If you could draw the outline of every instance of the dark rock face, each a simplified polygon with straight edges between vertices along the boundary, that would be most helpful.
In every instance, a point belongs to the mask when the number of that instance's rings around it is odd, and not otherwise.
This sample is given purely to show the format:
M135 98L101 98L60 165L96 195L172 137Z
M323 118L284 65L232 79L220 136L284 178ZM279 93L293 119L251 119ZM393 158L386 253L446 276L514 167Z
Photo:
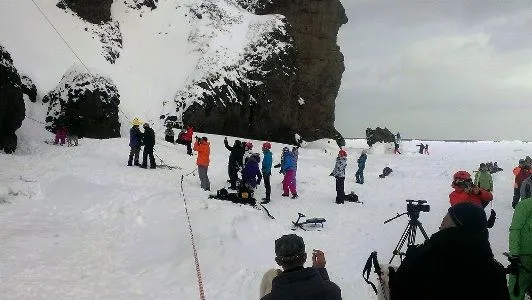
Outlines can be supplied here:
M17 138L15 131L21 126L25 116L24 92L25 88L17 71L13 64L10 54L0 45L0 149L5 151L7 153L13 153L17 146Z
M120 136L120 124L118 118L118 106L120 102L120 96L116 87L109 79L97 75L93 75L76 70L70 70L63 77L56 89L48 93L43 99L43 103L49 103L46 120L46 129L54 133L58 126L65 125L71 134L75 134L81 137L98 138L112 138Z
M103 23L111 21L111 6L114 0L62 0L56 5L60 8L64 9L67 7L73 11L79 16L83 19L91 23L96 24Z
M367 143L370 147L375 144L380 142L383 143L391 143L395 142L395 136L389 129L385 128L383 129L379 127L378 127L374 130L370 129L372 128L367 128L366 131L366 135Z
M195 85L204 91L198 95L194 86L188 90L195 91L179 94L176 100L178 107L178 116L183 110L182 119L184 123L193 124L201 131L289 143L294 143L294 134L299 134L305 140L314 140L322 138L335 138L340 145L346 144L334 127L335 100L337 96L344 68L343 56L337 44L337 34L340 27L347 22L345 11L339 0L266 0L262 1L234 0L238 5L260 15L280 14L285 16L285 28L268 33L263 40L264 45L289 44L273 56L265 60L257 50L263 45L251 45L246 60L251 60L256 68L257 72L242 72L244 79L238 80L225 78L225 85L213 84L218 78L213 77L198 81ZM185 102L195 98L199 101L186 108ZM249 81L261 83L256 85L244 84ZM196 16L202 13L194 12Z

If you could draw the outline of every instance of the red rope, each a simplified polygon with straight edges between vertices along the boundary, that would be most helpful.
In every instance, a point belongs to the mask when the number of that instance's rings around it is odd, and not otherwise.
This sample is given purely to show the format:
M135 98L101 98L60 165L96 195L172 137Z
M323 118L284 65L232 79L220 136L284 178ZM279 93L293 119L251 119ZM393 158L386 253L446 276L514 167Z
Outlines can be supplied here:
M200 295L200 300L206 300L205 296L202 279L198 256L195 244L193 231L192 228L190 217L187 206L186 198L184 192L183 185L183 181L184 177L182 174L181 179L181 190L184 203L185 213L186 213L189 230L192 248L193 250L194 260L196 269L196 273L198 282L199 293Z

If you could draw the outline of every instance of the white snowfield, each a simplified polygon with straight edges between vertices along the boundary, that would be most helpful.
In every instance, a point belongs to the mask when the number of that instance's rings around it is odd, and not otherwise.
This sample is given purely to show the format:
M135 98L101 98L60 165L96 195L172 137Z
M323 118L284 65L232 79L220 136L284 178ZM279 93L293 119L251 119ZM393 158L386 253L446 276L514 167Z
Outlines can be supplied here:
M0 182L8 203L0 205L1 242L0 261L0 299L199 299L195 266L180 187L181 176L195 169L195 157L187 157L185 147L165 144L159 131L155 153L169 165L179 166L182 170L148 170L126 166L129 150L127 138L104 140L81 139L79 147L60 147L42 143L43 138L51 138L51 134L39 131L27 119L19 131L20 147L15 155L0 154ZM341 287L343 299L377 299L371 288L362 280L362 269L370 252L376 250L382 262L387 262L407 222L406 215L384 226L383 221L407 210L405 199L426 199L431 206L431 212L421 214L420 219L429 235L436 231L449 205L448 198L452 173L462 168L472 172L483 161L497 161L504 171L494 175L495 207L498 217L494 228L490 230L490 240L497 259L506 264L502 254L507 248L508 229L512 216L511 199L513 187L512 169L518 160L532 152L532 145L520 142L491 142L463 143L429 142L431 155L418 155L415 141L402 143L402 155L390 154L387 146L377 145L369 152L364 185L355 184L356 160L362 149L367 148L364 140L350 140L347 145L348 159L346 190L356 192L364 204L349 203L336 205L334 179L330 176L338 149L332 141L323 140L308 144L300 150L297 179L299 200L281 198L281 176L274 170L272 177L272 203L267 205L276 219L270 220L264 212L253 208L207 198L209 193L200 189L198 176L186 176L183 183L199 256L206 298L218 300L258 299L260 279L266 270L274 266L274 240L284 234L293 233L291 223L300 211L310 217L324 217L327 221L322 231L295 231L305 239L307 252L321 248L326 254L327 266L331 279ZM211 165L209 173L213 193L226 185L228 152L223 145L223 137L208 135L211 145ZM274 164L278 163L282 144L273 144ZM395 171L385 179L377 178L386 165ZM262 185L255 194L259 198L264 196ZM260 142L254 142L255 150L260 150Z

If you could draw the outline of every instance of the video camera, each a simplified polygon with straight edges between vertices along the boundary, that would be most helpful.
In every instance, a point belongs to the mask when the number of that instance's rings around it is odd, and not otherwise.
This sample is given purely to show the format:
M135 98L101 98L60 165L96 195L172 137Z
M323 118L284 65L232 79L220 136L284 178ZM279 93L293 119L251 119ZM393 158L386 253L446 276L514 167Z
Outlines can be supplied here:
M408 199L410 200L406 200L407 204L407 212L411 214L414 213L425 212L429 212L430 210L430 206L428 205L426 200L412 200Z
M473 186L473 182L470 180L465 180L463 181L455 181L454 185L463 189L465 189L469 188Z

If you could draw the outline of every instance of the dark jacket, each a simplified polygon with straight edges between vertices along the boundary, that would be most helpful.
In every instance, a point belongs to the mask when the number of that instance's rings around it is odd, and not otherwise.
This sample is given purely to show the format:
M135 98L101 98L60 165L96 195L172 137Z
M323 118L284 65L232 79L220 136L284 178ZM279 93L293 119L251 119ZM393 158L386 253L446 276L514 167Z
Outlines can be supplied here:
M262 175L259 168L259 163L255 158L254 156L251 156L247 161L244 168L242 172L242 183L245 185L249 185L252 189L256 188L257 184L259 184L262 178Z
M272 286L272 291L260 300L336 300L341 300L341 290L336 284L330 281L326 269L324 268L317 269L313 268L301 268L285 271L273 279Z
M130 130L130 141L129 146L132 147L139 147L141 146L142 138L142 133L139 128L138 126L133 126Z
M231 152L229 158L229 165L235 167L242 167L243 163L243 158L245 151L245 150L242 144L238 145L238 143L231 147L229 145L227 140L224 140L224 144L227 149Z
M143 136L143 142L146 148L147 147L154 147L155 143L155 134L153 129L148 127L147 129L146 127Z
M463 228L454 227L442 230L432 235L430 239L420 246L411 247L407 252L406 256L396 273L392 274L390 286L393 300L416 300L427 299L436 300L441 299L450 300L490 299L505 300L510 299L506 283L506 276L501 265L494 259L489 242L487 229L482 231L473 231Z
M367 159L367 155L363 153L364 154L361 154L357 161L358 163L358 167L361 171L362 170L365 168L365 164Z

